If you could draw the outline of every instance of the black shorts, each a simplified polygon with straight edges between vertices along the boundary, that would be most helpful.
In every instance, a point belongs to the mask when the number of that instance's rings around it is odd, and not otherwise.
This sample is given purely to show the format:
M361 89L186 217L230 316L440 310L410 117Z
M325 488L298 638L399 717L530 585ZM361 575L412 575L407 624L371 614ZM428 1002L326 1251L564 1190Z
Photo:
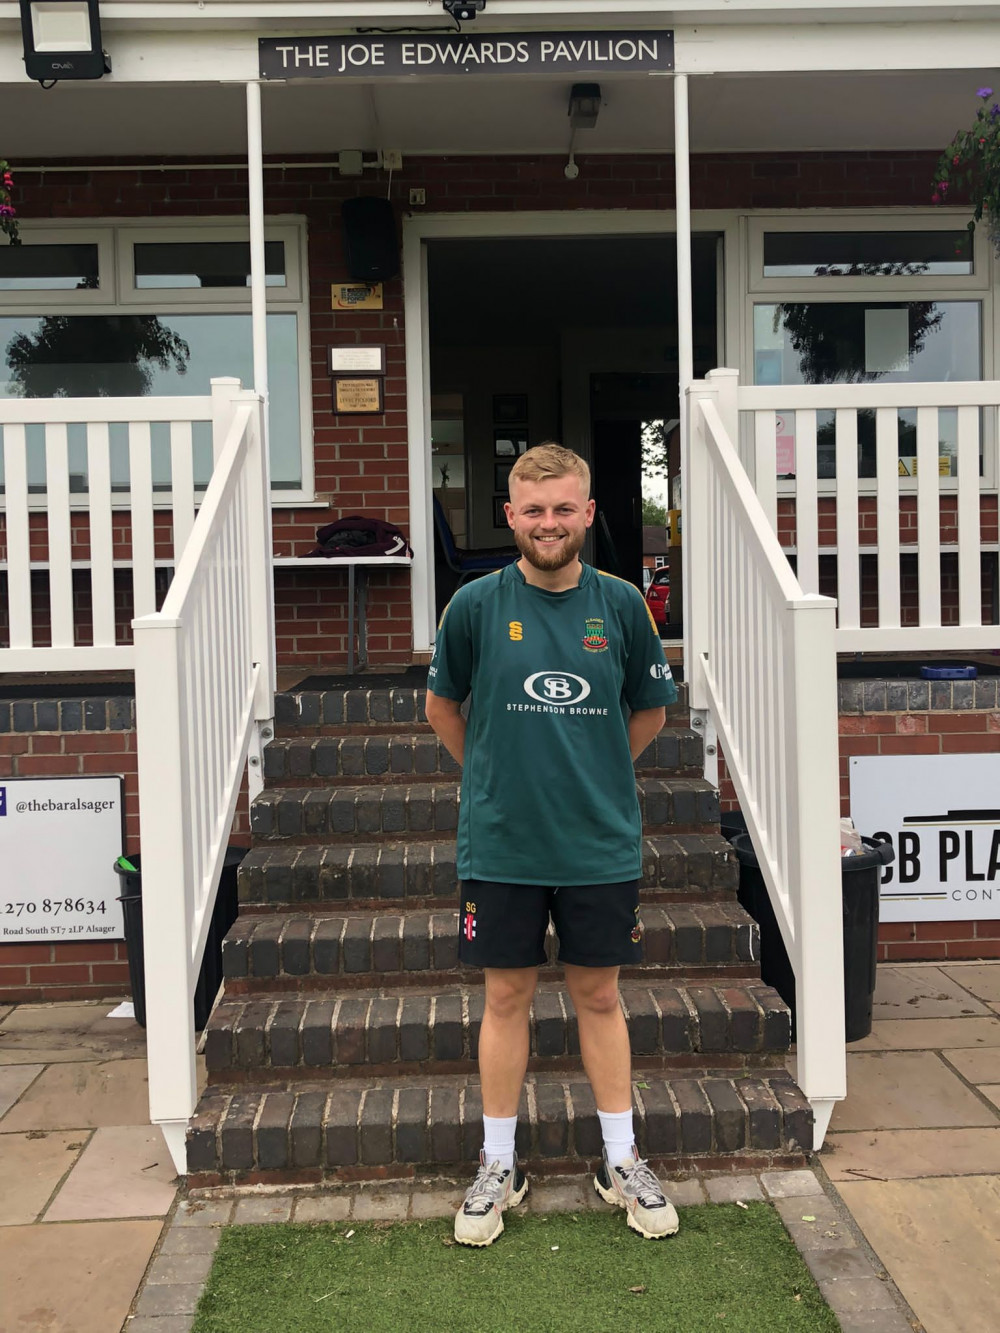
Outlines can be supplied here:
M468 880L460 884L459 923L459 959L467 965L484 968L516 968L540 966L546 962L545 936L551 917L559 943L558 961L581 966L603 967L639 963L642 955L638 880L598 885L555 887Z

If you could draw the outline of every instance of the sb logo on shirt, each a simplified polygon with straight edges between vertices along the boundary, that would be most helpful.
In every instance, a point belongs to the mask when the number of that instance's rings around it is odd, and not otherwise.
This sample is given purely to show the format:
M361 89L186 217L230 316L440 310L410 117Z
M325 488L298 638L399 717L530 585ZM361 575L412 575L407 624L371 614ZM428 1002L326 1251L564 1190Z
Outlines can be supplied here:
M519 642L523 640L523 627L522 622L516 621L511 621L508 625L508 629L509 639L514 642Z

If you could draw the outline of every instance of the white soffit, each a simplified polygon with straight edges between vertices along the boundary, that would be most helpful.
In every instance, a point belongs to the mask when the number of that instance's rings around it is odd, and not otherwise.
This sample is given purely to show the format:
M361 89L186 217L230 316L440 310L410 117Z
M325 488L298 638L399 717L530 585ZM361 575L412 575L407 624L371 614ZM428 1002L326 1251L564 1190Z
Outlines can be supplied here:
M328 157L342 148L394 148L413 155L561 154L569 148L567 109L569 82L487 80L338 85L321 81L263 87L264 148L266 155ZM691 139L694 152L942 149L974 112L976 81L995 80L1000 91L1000 71L985 70L971 80L967 72L829 74L766 76L717 75L691 78ZM21 164L59 158L244 157L246 150L245 95L240 85L120 86L106 81L61 84L47 93L34 84L0 85L0 113L6 157ZM576 134L576 153L671 152L673 147L672 84L669 79L604 81L605 102L595 129Z

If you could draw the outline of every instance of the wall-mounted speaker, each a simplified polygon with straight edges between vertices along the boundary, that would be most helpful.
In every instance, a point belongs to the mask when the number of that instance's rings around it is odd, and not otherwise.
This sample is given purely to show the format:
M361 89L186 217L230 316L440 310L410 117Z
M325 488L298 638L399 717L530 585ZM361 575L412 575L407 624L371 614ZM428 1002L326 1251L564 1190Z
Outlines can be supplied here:
M399 273L400 263L395 218L390 200L375 196L361 196L344 200L341 209L341 217L345 260L349 277L356 281L379 282L394 278Z

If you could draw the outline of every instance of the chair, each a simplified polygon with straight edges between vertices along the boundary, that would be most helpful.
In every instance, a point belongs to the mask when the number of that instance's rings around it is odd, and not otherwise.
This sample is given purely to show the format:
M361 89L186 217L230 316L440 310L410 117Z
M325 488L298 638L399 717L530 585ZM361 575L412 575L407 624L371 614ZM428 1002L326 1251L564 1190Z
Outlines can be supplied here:
M438 498L433 496L433 512L435 528L442 554L449 569L458 575L457 586L461 585L467 578L501 569L518 559L518 550L510 548L498 548L468 552L457 547L454 536Z

